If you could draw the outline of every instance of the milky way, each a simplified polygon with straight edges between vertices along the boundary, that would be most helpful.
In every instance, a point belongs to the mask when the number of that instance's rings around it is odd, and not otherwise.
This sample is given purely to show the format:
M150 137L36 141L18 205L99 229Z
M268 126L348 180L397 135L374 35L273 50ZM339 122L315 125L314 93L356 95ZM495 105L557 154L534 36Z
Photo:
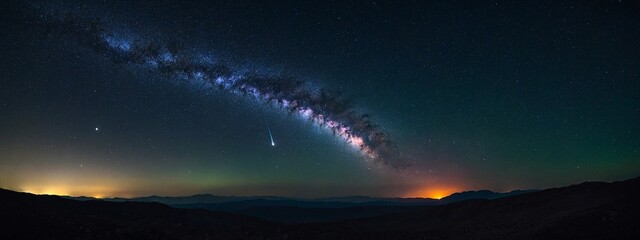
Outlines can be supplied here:
M72 39L80 46L91 49L98 54L121 64L132 64L179 80L203 82L213 90L229 93L238 93L267 104L274 104L287 111L305 118L317 126L325 128L363 154L365 158L375 163L392 168L402 168L408 166L408 161L400 155L397 147L386 131L370 120L369 115L356 110L352 101L331 90L315 87L310 83L291 77L273 76L252 71L238 71L228 64L200 57L203 55L186 51L180 42L167 42L155 39L141 39L107 30L110 26L106 22L96 18L85 18L67 14L38 15L38 21L50 35L60 35Z

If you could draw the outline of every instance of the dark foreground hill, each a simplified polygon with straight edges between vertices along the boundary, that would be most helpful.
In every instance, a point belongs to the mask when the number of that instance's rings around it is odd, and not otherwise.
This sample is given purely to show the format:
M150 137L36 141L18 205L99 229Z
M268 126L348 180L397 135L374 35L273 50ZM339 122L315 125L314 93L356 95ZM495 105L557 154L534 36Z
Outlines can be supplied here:
M640 235L639 219L640 213L640 177L622 182L608 183L587 183L492 200L472 200L437 206L407 206L408 211L371 218L308 224L278 224L251 217L214 211L191 209L178 209L157 203L90 201L77 201L54 196L43 196L0 190L0 217L3 223L0 235L0 239L637 239ZM368 206L358 210L367 211Z
M471 200L439 206L417 207L413 211L367 219L308 225L293 226L290 231L297 232L293 236L300 237L304 236L308 239L477 239L640 239L640 177L626 181L611 183L591 182L560 188L550 189L522 195L492 200Z
M48 196L14 192L0 189L0 218L3 223L0 233L0 239L132 239L259 239L263 236L273 235L273 229L278 229L277 225L251 217L220 212L194 209L176 209L160 203L124 202L96 201L98 200L82 201L73 200L55 196Z

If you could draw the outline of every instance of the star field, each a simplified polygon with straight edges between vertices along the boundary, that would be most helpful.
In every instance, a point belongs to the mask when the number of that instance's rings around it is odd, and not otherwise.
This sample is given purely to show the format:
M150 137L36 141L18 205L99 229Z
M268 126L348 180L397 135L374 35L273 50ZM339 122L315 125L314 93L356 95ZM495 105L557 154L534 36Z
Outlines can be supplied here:
M518 4L505 1L480 2L448 1L426 3L346 2L321 1L316 3L173 1L146 3L61 1L8 2L0 4L2 19L0 39L0 187L39 193L105 196L177 195L208 193L224 195L276 195L314 197L353 195L392 196L439 196L462 190L489 189L496 191L553 187L591 180L622 180L640 174L640 80L640 45L634 43L640 35L640 7L629 1L590 3L567 1Z

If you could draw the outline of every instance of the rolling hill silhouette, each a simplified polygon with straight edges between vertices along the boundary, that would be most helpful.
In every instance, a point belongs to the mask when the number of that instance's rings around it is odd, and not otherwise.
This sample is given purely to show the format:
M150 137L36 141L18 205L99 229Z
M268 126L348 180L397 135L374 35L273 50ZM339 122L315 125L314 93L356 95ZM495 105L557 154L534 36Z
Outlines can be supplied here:
M640 233L637 222L640 211L640 177L630 180L612 183L590 182L567 187L550 189L491 200L469 200L434 206L401 206L404 210L375 217L316 223L281 224L243 215L199 209L180 209L157 203L96 201L97 200L79 201L56 196L35 195L0 189L0 210L3 223L0 239L637 239ZM299 207L277 206L285 214L294 215ZM376 211L387 206L360 206L357 211ZM348 208L343 211L355 211Z

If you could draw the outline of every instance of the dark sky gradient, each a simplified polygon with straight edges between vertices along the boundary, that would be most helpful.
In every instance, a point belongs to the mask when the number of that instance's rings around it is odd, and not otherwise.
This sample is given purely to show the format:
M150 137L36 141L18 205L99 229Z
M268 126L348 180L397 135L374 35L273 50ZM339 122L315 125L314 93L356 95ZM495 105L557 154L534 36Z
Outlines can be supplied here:
M560 186L590 180L620 180L640 175L640 17L640 6L633 1L514 1L364 2L322 1L308 3L273 1L178 1L91 3L80 1L35 1L29 4L4 0L0 7L0 187L39 193L104 196L182 195L206 192L223 195L279 195L309 197L352 195L395 196L439 196L460 190L487 189L499 191ZM71 36L44 31L37 13L65 13L82 18L99 18L116 34L166 42L179 41L188 53L209 55L235 68L275 76L289 76L345 95L392 137L399 153L413 162L412 166L396 169L372 162L329 131L284 110L237 94L214 90L133 64L120 63L75 41ZM272 132L277 146L271 146L268 129Z

